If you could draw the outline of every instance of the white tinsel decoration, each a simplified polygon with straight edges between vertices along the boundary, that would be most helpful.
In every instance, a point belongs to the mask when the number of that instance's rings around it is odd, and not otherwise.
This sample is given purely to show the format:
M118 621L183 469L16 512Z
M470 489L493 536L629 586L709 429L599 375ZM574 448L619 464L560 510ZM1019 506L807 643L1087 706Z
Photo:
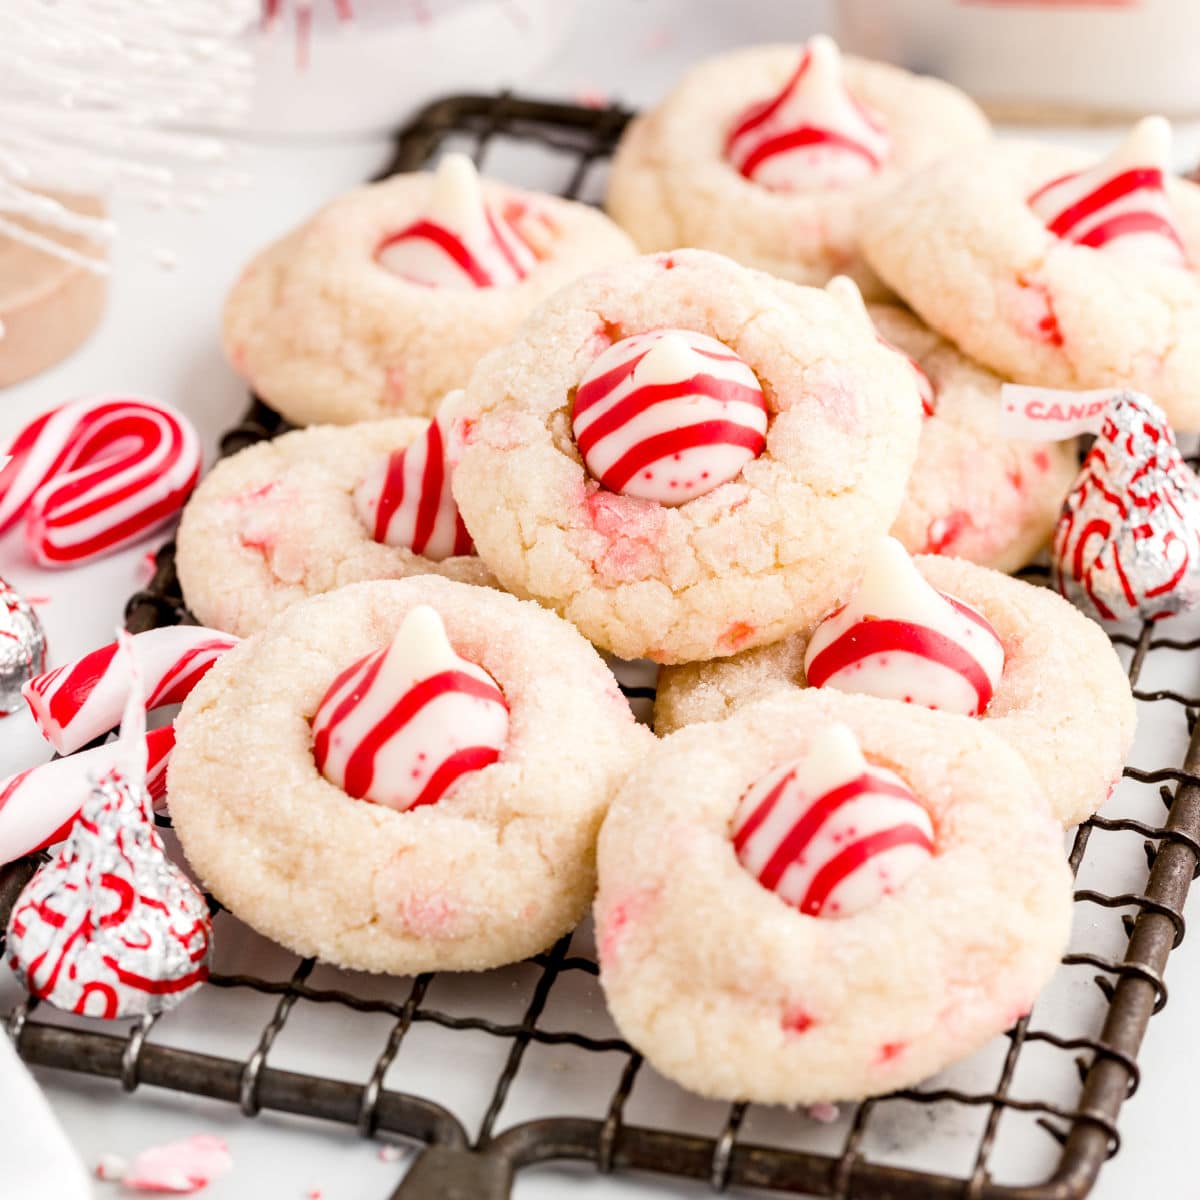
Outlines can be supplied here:
M113 221L75 213L37 189L104 195L116 189L152 205L203 206L203 192L219 191L233 181L219 130L238 124L248 109L253 75L250 53L235 42L260 13L259 0L2 0L0 7L0 233L99 272L108 269L102 251L116 236ZM56 240L54 233L82 235L98 248L95 255L81 254ZM34 220L46 233L31 231L11 217Z

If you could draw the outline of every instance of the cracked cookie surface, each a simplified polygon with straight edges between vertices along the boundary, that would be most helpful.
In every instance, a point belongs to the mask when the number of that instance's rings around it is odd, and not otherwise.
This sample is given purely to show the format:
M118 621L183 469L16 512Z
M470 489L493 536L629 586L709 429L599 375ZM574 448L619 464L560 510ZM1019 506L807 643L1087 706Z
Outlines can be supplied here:
M345 194L262 252L247 267L226 300L222 339L228 360L266 402L294 424L345 423L409 414L430 415L446 392L464 385L475 362L488 350L506 340L535 305L576 276L633 254L632 242L607 217L586 205L482 181L488 203L535 223L529 238L540 247L537 264L529 277L514 285L466 290L433 288L406 281L376 262L377 247L393 232L424 212L434 185L431 173L404 174Z
M599 840L596 921L600 977L609 1009L622 1033L659 1071L696 1093L720 1099L795 1104L862 1098L913 1084L973 1052L1028 1012L1065 948L1071 921L1073 888L1058 829L1039 786L1016 752L980 722L867 697L811 691L776 695L746 706L726 721L683 729L663 741L631 772L614 799ZM869 763L895 772L927 810L934 829L934 856L891 893L854 915L838 918L806 915L760 883L736 858L730 827L742 796L768 772L807 753L814 739L835 722L851 729Z
M964 149L907 179L864 211L861 239L865 255L878 273L927 323L957 344L964 352L1006 378L1023 383L1065 388L1129 387L1152 395L1178 430L1200 430L1200 396L1194 384L1200 372L1200 272L1108 253L1057 238L1027 203L1027 197L1047 181L1091 165L1093 156L1066 147L1028 142L1005 142ZM1165 187L1190 263L1200 262L1200 186L1169 176Z
M192 692L177 720L171 774L172 817L188 860L213 893L242 920L293 951L350 968L400 974L434 970L475 970L519 960L546 947L580 920L593 896L595 837L616 783L653 738L635 721L611 673L596 653L569 625L537 606L494 591L428 576L358 584L296 605L218 664ZM314 762L310 721L338 672L390 641L407 612L421 603L435 607L457 652L487 671L503 691L510 715L508 740L498 761L462 777L436 804L401 812L349 796L322 776Z
M854 95L885 118L892 141L892 153L876 175L853 187L793 192L772 191L743 177L725 157L724 143L731 126L748 105L776 93L795 69L803 50L800 45L772 45L739 50L694 66L660 106L629 124L615 155L605 206L645 252L691 245L718 251L747 264L800 283L821 284L838 273L851 275L870 297L886 293L856 247L860 210L908 173L955 147L988 137L987 119L965 95L939 80L917 76L889 65L845 57L845 81Z
M972 606L990 622L1004 645L1004 671L982 722L1012 745L1030 765L1063 825L1077 824L1100 808L1120 777L1134 734L1137 716L1127 676L1104 631L1056 593L961 560L924 555L914 559L919 571L935 588ZM726 659L661 671L655 710L655 729L662 735L694 722L718 720L773 689L807 688L803 662L811 627L784 640Z
M920 431L920 403L911 366L880 345L865 313L825 292L778 280L709 252L692 250L649 256L593 274L565 289L531 316L516 339L481 362L467 391L463 412L463 445L453 484L455 498L480 555L507 589L559 611L597 645L624 658L648 657L663 663L697 660L776 640L823 614L853 587L868 546L890 526L900 506ZM588 475L572 436L572 395L590 364L616 340L661 328L683 328L715 337L747 363L760 382L770 417L765 450L729 482L674 508L605 490Z
M471 584L495 584L489 570L474 556L455 556L436 563L403 547L376 542L356 511L353 494L360 481L381 458L412 443L424 433L429 423L420 418L401 418L346 427L311 427L251 446L219 462L203 480L187 503L177 536L176 562L187 605L201 623L243 636L259 631L277 614L300 600L356 582L431 573Z
M961 558L1010 573L1029 563L1049 541L1064 500L1078 473L1077 442L1044 443L1003 439L999 430L1001 379L968 359L906 310L890 305L871 305L870 314L882 336L918 363L936 391L935 412L922 425L920 447L901 510L890 532L912 553L934 553Z

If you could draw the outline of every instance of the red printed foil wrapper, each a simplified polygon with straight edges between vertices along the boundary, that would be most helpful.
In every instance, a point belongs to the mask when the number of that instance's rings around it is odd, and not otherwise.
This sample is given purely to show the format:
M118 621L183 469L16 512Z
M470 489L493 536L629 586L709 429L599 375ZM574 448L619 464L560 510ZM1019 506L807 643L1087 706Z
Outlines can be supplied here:
M1163 413L1148 397L1130 391L1115 392L1109 401L1101 429L1066 500L1055 531L1053 554L1058 589L1089 615L1106 621L1156 620L1182 612L1200 602L1200 482L1182 458Z
M22 692L23 685L45 669L46 639L40 620L27 601L4 580L0 578L0 716L6 716L24 707Z
M14 972L30 993L70 1012L110 1019L162 1012L175 1006L208 977L211 954L211 920L203 895L167 857L152 819L150 797L143 784L132 782L117 768L99 777L65 843L28 883L15 904L8 928L8 961Z

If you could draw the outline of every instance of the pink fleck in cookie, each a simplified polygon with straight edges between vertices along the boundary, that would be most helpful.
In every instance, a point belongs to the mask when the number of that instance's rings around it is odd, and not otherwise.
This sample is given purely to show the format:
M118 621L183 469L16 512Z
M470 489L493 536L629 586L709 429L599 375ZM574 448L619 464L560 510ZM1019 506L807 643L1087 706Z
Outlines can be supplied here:
M942 554L962 558L1005 572L1015 571L1035 558L1051 537L1061 506L1079 468L1075 441L1043 443L1002 438L999 431L1001 379L972 362L907 311L892 305L872 305L869 312L882 337L914 361L927 405L919 449L903 505L890 532L912 553Z
M1110 157L1097 164L1084 153L1053 145L1011 141L964 149L902 183L863 214L863 250L878 273L932 326L970 355L1010 380L1071 388L1127 386L1152 394L1178 429L1200 430L1200 400L1194 384L1200 370L1200 187L1169 175L1170 128L1162 118L1150 118L1140 123Z
M1071 922L1072 884L1057 823L1050 817L1041 788L1017 753L983 724L868 697L810 690L776 694L741 709L726 721L684 729L661 742L631 773L618 792L600 835L596 922L601 981L609 1008L623 1035L662 1073L706 1097L792 1105L861 1098L914 1084L975 1051L1028 1012L1064 950Z
M678 663L725 654L777 639L817 618L852 587L867 547L892 524L920 435L920 403L911 366L880 345L860 303L777 280L709 252L688 250L634 260L576 282L532 315L514 342L485 358L473 377L463 406L463 452L453 480L454 495L480 555L507 589L559 611L597 645L622 657Z
M173 819L188 859L210 889L244 921L291 949L351 968L400 974L443 969L481 969L517 960L544 948L580 920L594 892L594 839L616 783L653 738L637 725L608 668L575 630L549 612L498 592L426 576L357 584L294 606L222 662L191 695L178 718L169 784Z
M445 392L464 385L477 358L509 337L532 308L572 278L632 254L630 240L602 214L580 204L479 179L468 158L448 154L435 172L400 175L342 196L255 258L234 287L225 306L223 341L230 362L265 401L295 424L344 423L407 414L430 415Z
M774 688L813 688L861 692L903 703L976 716L1021 752L1044 787L1054 814L1067 826L1085 819L1102 805L1119 778L1132 742L1136 716L1127 676L1103 631L1053 592L958 559L923 556L911 560L893 539L880 544L856 594L822 621L778 643L725 659L664 670L660 675L655 712L655 729L662 735L694 722L717 720Z
M859 211L904 176L950 149L987 138L988 122L967 96L940 81L918 77L894 67L852 58L843 60L831 39L817 36L804 46L780 45L738 50L695 66L659 107L630 124L614 159L606 207L643 250L663 250L681 246L703 246L796 282L820 284L839 272L851 275L869 296L879 294L882 286L858 253Z
M176 562L187 605L202 623L245 636L260 630L278 613L302 599L359 581L431 573L468 583L487 584L495 582L474 552L449 490L451 436L446 415L433 422L410 418L295 431L246 449L218 463L193 494L178 531Z

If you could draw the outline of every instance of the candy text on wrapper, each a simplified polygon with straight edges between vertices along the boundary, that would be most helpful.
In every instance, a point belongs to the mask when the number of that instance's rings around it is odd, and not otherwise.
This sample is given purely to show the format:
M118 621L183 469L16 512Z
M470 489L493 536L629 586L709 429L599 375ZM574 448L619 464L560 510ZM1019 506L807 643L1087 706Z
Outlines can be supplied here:
M899 775L868 763L852 731L841 724L821 730L806 753L766 774L747 791L736 811L732 826L733 845L739 861L761 884L808 916L846 918L875 904L901 887L934 854L934 831L929 815Z
M147 535L177 515L197 481L203 460L197 433L188 420L170 407L137 397L100 396L71 402L43 414L20 431L6 449L13 461L0 472L0 531L24 515L26 544L35 561L44 566L66 566L103 556Z
M732 480L765 449L768 412L761 385L749 365L719 340L687 330L662 330L626 337L614 343L590 364L574 395L572 431L588 472L608 490L674 507Z
M730 163L746 178L771 190L787 191L846 186L875 174L890 155L891 140L881 118L854 97L844 83L841 56L835 44L828 37L816 36L807 44L799 63L778 95L753 105L736 120L726 140L725 153Z
M537 265L536 257L515 226L486 202L479 177L469 158L458 153L446 155L435 172L428 212L402 229L385 237L376 249L375 258L382 267L409 282L434 288L466 289L499 287L520 283Z
M987 710L1004 668L1004 649L998 636L986 618L962 601L937 591L924 578L896 539L886 538L869 561L861 582L846 604L826 617L814 632L805 653L805 672L809 685L863 693L970 716L980 716Z
M324 777L350 795L403 811L435 803L463 776L496 762L508 738L509 710L503 694L488 672L456 654L437 611L423 604L409 611L391 644L351 665L331 683L312 721L314 761Z

